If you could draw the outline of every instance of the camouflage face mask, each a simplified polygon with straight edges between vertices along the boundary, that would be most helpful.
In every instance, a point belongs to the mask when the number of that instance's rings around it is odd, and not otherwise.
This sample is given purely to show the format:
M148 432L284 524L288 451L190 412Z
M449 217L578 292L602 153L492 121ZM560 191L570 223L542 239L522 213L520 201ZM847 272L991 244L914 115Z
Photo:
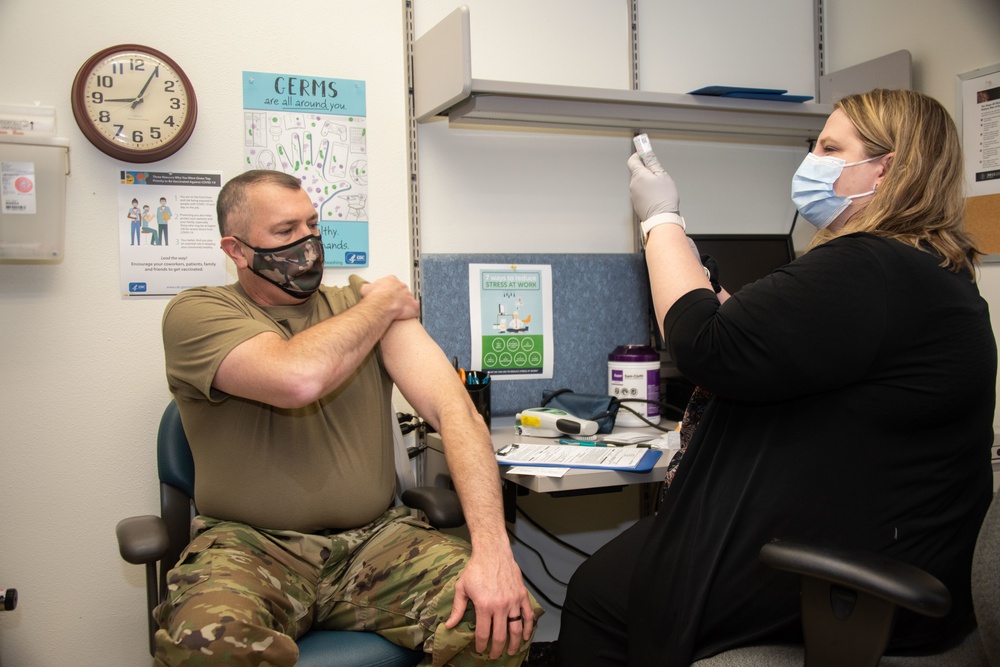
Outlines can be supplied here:
M324 253L321 235L310 235L289 244L273 248L260 248L252 246L238 237L234 237L253 251L255 255L249 265L250 271L275 285L291 296L306 299L318 289L323 275Z

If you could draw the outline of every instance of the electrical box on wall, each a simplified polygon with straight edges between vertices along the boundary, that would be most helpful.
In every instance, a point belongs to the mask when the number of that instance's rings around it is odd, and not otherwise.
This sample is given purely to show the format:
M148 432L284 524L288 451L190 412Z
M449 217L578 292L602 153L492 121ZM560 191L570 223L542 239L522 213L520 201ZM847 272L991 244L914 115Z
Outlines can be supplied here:
M55 128L54 108L0 105L0 263L22 262L53 263L62 262L64 253L66 202L66 178L69 172L68 139L54 136Z

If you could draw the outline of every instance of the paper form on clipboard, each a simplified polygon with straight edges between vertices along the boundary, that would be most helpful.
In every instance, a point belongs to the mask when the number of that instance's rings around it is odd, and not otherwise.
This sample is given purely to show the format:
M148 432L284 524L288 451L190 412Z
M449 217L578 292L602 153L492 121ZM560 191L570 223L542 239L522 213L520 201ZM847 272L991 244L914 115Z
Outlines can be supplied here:
M662 454L661 450L629 447L586 447L573 445L513 443L495 452L499 464L505 466L551 466L569 468L583 468L646 472L652 469Z

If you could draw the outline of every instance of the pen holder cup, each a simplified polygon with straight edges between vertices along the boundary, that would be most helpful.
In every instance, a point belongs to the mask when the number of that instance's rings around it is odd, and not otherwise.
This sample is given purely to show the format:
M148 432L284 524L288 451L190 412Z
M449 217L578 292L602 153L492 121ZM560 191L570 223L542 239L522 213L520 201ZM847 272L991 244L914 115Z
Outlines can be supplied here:
M469 394L471 400L477 411L483 418L488 429L491 428L491 384L487 373L480 371L469 371L467 374L467 380L465 386Z

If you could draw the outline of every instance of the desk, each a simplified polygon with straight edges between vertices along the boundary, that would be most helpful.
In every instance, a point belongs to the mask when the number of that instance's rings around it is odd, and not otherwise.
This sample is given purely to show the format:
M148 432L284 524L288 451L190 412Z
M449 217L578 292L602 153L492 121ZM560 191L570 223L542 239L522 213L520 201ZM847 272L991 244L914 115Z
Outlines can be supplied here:
M654 467L649 472L639 473L613 470L571 469L561 477L540 477L520 475L512 475L505 471L501 477L531 491L546 493L552 493L594 490L606 487L620 487L628 485L661 482L664 478L670 461L676 450L663 450L662 454ZM495 451L513 442L552 444L557 441L550 438L541 438L516 435L514 416L494 417L491 432L493 446ZM428 449L443 454L442 440L438 433L429 433L426 442ZM663 435L654 428L627 428L615 432L644 433L655 435ZM660 425L666 428L672 428L677 424L663 419Z
M583 557L554 540L553 535L587 553L592 553L630 526L654 507L657 484L664 479L673 451L664 451L652 470L646 473L585 469L570 470L561 478L502 474L505 510L515 558L534 593L546 595L560 605L565 593L565 585ZM451 482L444 460L440 435L428 433L423 484L446 486ZM492 439L496 450L514 441L553 444L552 438L533 438L515 435L513 416L493 418ZM536 641L551 641L557 639L561 617L560 609L539 597L547 612L540 620L535 637ZM544 532L530 520L513 521L520 511L526 519L530 515L546 528ZM617 431L659 433L653 428L628 428ZM675 422L660 421L665 428L674 428Z
M676 450L664 450L656 464L650 471L643 473L612 470L571 469L561 477L542 477L511 474L505 469L501 476L505 483L505 506L513 502L514 485L526 490L559 496L614 491L630 485L663 482L670 461ZM494 418L491 433L494 451L514 442L552 444L557 441L551 438L541 438L516 435L514 416ZM430 455L427 460L425 484L441 485L448 474L441 457ZM429 451L444 455L440 434L432 433L427 436L426 443ZM620 429L616 432L634 432L662 435L661 431L648 427ZM660 424L666 428L673 428L676 423L664 420ZM507 511L508 520L513 521L512 513Z

